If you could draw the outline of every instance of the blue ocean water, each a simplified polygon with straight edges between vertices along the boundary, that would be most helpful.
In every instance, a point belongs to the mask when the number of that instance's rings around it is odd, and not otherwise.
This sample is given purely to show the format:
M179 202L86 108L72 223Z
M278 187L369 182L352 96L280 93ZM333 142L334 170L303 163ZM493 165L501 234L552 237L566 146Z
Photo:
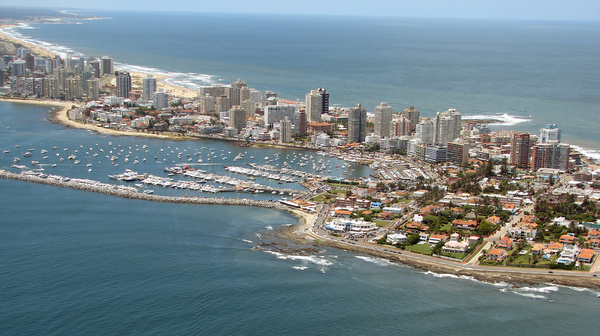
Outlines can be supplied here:
M283 249L297 246L272 234L280 226L298 222L293 216L271 210L236 207L157 204L16 181L0 180L0 333L8 335L73 334L169 334L322 335L387 333L447 335L482 334L586 334L597 329L598 292L547 285L514 288L507 284L488 285L472 279L430 274L382 260L319 246L319 253L302 256L258 249L260 243L275 243ZM240 76L256 88L277 90L281 96L302 98L307 89L324 85L331 93L335 104L352 105L357 97L373 106L383 99L398 107L408 103L428 112L455 106L464 97L460 110L480 106L473 114L508 112L533 119L518 127L536 127L546 112L536 106L575 104L570 116L597 108L597 91L566 89L567 83L590 81L585 88L595 87L595 69L585 69L592 62L598 46L588 42L598 35L595 24L566 24L559 28L541 23L402 21L350 18L145 14L109 13L114 19L84 22L79 25L45 25L25 33L91 55L110 54L123 63L213 75L210 80L229 82ZM204 147L232 159L238 152L251 151L256 158L301 155L294 151L240 148L227 143L210 141L180 142L138 138L103 136L88 131L69 129L46 121L48 107L0 103L0 147L12 152L0 154L0 168L9 169L13 158L32 147L33 159L57 167L43 166L50 173L108 181L106 176L129 168L158 174L165 165L179 163L176 153L189 153ZM507 57L510 53L496 43L499 39L521 59L523 53L538 54L528 41L553 46L555 32L564 43L558 50L543 49L557 58L576 57L582 61L568 66L562 87L551 68L532 60L523 64L497 56L498 69L493 76L507 76L504 85L490 83L478 85L470 65L480 58L481 79L491 70L485 61L494 53L470 55L490 48ZM149 159L136 166L119 158L117 167L104 156L111 150ZM548 88L532 75L531 68L538 66L549 72ZM384 68L406 72L372 71L377 67L368 60L390 57ZM400 66L390 55L396 54L414 60L410 69ZM535 111L492 109L496 104L503 108L524 103ZM593 136L592 124L584 123L578 137ZM73 153L83 162L78 165L57 159ZM433 66L435 57L456 67ZM582 48L589 48L585 55L567 56ZM471 48L465 47L464 36L473 36ZM446 79L428 84L423 77ZM487 41L482 32L497 32ZM320 56L321 63L308 59L310 55ZM530 24L530 37L521 36ZM217 172L223 172L221 166L211 166ZM176 36L185 42L173 43ZM466 58L462 64L456 53ZM449 48L445 56L437 53Z
M324 87L329 91L332 106L353 106L358 101L371 110L383 100L399 111L413 104L425 117L450 108L456 108L466 116L494 115L503 117L505 124L497 127L536 132L547 123L558 123L566 142L593 150L600 150L600 137L594 128L600 121L600 22L572 22L381 18L318 16L130 12L82 12L86 14L111 17L105 20L83 21L78 24L34 25L32 30L19 30L22 34L90 56L110 55L125 68L139 66L181 73L180 83L189 86L218 82L229 83L240 77L257 89L276 91L282 97L302 100L311 88Z

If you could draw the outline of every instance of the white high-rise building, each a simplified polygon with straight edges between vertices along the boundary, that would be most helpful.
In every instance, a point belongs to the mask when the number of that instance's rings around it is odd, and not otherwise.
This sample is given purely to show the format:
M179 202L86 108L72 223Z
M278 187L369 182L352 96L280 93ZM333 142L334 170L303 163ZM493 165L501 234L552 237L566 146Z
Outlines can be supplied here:
M461 113L454 109L449 109L448 111L442 112L438 112L435 118L434 125L434 138L433 142L437 145L441 145L445 146L448 142L456 139L460 137L460 132L462 127L461 122L462 117Z
M391 124L393 111L392 107L385 102L381 102L379 106L375 107L375 111L374 134L382 138L389 138L390 136Z
M269 105L264 107L264 119L265 125L271 125L280 121L287 117L288 119L292 120L294 117L295 109L295 105Z
M556 124L550 124L545 126L545 128L541 128L540 131L539 142L540 144L553 143L560 143L561 137L561 131L557 126Z
M145 101L149 101L153 100L155 92L157 91L157 83L156 79L151 75L148 75L147 77L143 79L143 85L142 100Z
M431 145L434 143L434 122L430 119L422 119L416 127L416 131L415 138L419 143Z
M307 118L309 122L317 121L321 121L321 114L328 112L329 106L329 93L324 89L320 88L315 90L311 90L311 92L306 94L306 102L305 100L306 108L306 112Z

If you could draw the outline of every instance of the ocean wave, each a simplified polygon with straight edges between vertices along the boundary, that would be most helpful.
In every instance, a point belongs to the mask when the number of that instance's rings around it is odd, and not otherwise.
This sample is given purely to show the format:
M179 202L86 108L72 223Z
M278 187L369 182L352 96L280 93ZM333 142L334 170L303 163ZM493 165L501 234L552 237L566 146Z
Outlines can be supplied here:
M588 149L575 145L571 145L572 149L573 148L583 155L591 159L598 161L600 161L600 150L596 149Z
M546 300L548 299L546 296L532 293L525 293L517 291L510 291L511 293L525 297L531 298L534 299L542 299Z
M424 272L425 275L431 275L437 278L452 278L457 279L468 280L480 283L489 284L489 283L481 281L478 280L471 276L457 275L445 273L437 273L430 271Z
M277 259L286 260L301 261L305 265L310 264L308 263L314 264L320 266L329 266L333 264L332 262L328 260L323 256L310 256L290 255L275 251L267 250L263 250L266 252L275 255Z
M215 76L213 75L197 73L190 73L172 72L156 68L144 66L127 64L128 63L114 62L115 68L116 70L140 73L167 77L163 80L169 84L176 86L194 90L198 89L202 86L210 85L216 83Z
M558 286L552 285L551 286L539 287L521 287L516 289L517 291L522 292L535 292L548 294L552 292L555 292L559 290Z
M65 58L69 56L84 56L83 54L79 53L68 47L55 44L39 40L23 34L18 30L27 30L38 29L35 27L33 27L25 23L20 23L19 25L12 27L5 28L1 30L4 34L10 37L21 41L27 43L46 49L58 55L62 58Z
M486 119L490 119L497 120L497 122L489 123L489 125L494 126L514 126L523 123L532 121L532 119L526 118L522 116L513 115L506 113L495 113L497 114L475 115L463 115L462 118L463 120Z
M600 297L600 292L597 291L589 288L579 287L568 286L560 285L555 285L558 287L565 288L579 292L589 292L593 294L598 297L599 295Z
M400 264L392 262L386 259L366 256L355 256L355 258L360 259L367 262L382 266L392 266L390 265L397 266L401 266Z

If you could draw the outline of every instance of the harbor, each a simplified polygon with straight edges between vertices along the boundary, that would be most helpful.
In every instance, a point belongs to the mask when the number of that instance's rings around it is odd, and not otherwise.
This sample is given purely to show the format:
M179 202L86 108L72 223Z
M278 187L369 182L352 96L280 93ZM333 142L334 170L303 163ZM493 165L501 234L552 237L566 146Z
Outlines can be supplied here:
M190 197L183 197L154 195L140 192L136 189L131 187L109 184L87 179L65 178L60 176L37 173L29 171L17 174L4 170L0 170L0 178L9 179L74 189L84 191L104 194L124 198L167 203L203 204L208 205L230 205L260 207L281 210L289 210L286 206L276 201L241 198Z

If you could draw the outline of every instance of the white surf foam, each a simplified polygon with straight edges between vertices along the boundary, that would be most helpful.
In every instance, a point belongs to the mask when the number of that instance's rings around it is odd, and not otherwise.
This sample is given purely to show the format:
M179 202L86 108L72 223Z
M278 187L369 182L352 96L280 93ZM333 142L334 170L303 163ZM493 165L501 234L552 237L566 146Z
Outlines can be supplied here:
M366 256L355 256L355 258L357 258L367 262L382 266L401 266L401 265L382 258L378 258Z
M115 69L120 71L139 72L137 73L150 74L167 77L163 80L168 84L193 90L197 90L202 86L210 85L217 81L214 75L195 73L185 73L168 71L156 68L117 62L115 62ZM8 36L19 40L48 50L58 55L62 58L66 58L74 56L84 57L85 55L66 46L60 45L39 40L26 35L21 32L23 30L29 30L38 29L22 22L19 25L2 29L1 31Z
M527 293L516 291L510 291L511 293L525 297L531 298L534 299L548 299L546 296L532 293Z
M573 148L583 155L591 159L598 161L600 161L600 150L596 149L588 149L575 145L571 145L572 149Z
M549 294L547 293L555 292L559 290L558 286L557 286L551 285L553 286L537 287L521 287L516 289L517 291L522 292L533 292L544 293Z
M491 123L488 125L495 126L512 126L523 123L531 121L531 119L521 116L512 115L507 113L494 113L496 114L476 115L463 115L462 119L466 120L481 119L493 119L498 121Z
M27 30L38 29L25 23L21 23L18 25L13 27L9 27L1 30L4 34L15 39L40 47L44 48L56 54L60 55L61 58L65 58L69 56L84 56L84 55L75 51L68 47L55 44L43 41L38 40L26 35L22 34L19 30Z

